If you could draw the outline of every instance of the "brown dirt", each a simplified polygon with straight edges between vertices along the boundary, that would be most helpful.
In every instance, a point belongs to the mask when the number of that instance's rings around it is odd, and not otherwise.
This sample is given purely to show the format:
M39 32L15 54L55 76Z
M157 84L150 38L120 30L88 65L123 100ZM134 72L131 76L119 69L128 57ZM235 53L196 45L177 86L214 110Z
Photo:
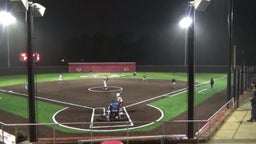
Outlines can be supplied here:
M36 88L36 95L40 97L66 102L78 105L76 106L68 104L61 104L68 108L62 111L56 115L56 119L59 123L78 122L87 122L87 124L82 124L72 125L73 127L89 129L89 123L91 120L92 112L92 108L107 107L111 100L116 98L115 96L116 92L92 92L88 91L88 88L95 87L102 87L102 81L98 79L98 80L93 79L91 80L75 80L65 81L61 84L54 82L37 83ZM124 100L124 105L131 119L135 122L133 126L138 126L157 120L160 116L160 112L154 108L148 106L147 104L152 101L148 99L157 98L155 97L186 87L186 83L182 82L178 82L175 88L171 87L170 81L162 80L147 80L145 83L138 79L110 79L108 82L108 86L116 86L124 88L121 94ZM203 120L207 119L219 109L223 105L226 103L226 93L225 91L209 99L195 108L195 120ZM182 124L175 124L175 126L171 123L166 123L164 129L160 127L148 133L162 134L163 130L166 133L184 133L186 130L186 125ZM0 110L1 121L8 124L15 123L27 123L28 120L20 117ZM53 131L51 128L44 126L37 127L39 138L49 137L53 137ZM1 89L10 90L17 92L25 93L24 89L24 85L15 85L17 86L1 87ZM98 117L95 117L94 122L107 122L106 118L103 115ZM69 134L56 130L56 137L70 136ZM183 113L174 120L185 120L187 117L187 113ZM128 121L128 117L124 115L121 121L113 121L116 122L120 122L125 125ZM13 133L14 129L10 127L6 127L4 129ZM80 134L72 134L72 136L83 136L86 134L82 133ZM99 123L93 126L103 126ZM131 105L139 102L141 103L133 106ZM102 113L101 109L95 109L101 113ZM40 116L40 111L36 113ZM28 131L27 127L24 131ZM115 127L110 129L116 129ZM144 136L147 133L143 133ZM86 108L80 106L85 106Z

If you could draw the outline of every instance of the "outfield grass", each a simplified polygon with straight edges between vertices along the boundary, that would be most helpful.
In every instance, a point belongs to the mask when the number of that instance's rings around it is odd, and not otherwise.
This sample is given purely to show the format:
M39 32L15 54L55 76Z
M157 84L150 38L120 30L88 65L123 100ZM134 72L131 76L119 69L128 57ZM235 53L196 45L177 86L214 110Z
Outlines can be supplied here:
M146 75L148 79L158 79L169 80L174 77L176 80L181 81L187 81L187 73L177 73L157 72L139 72L141 73L137 73L137 78L142 78L144 74L145 75ZM6 76L0 76L0 86L5 86L21 84L25 84L25 83L27 80L27 76L25 75L10 75ZM80 75L86 76L90 75L105 74L114 74L121 75L121 78L133 78L132 73L62 73L64 80L72 80L81 79ZM215 78L224 76L227 74L219 73L196 73L195 76L195 82L202 82L210 80L211 77ZM55 74L57 73L53 74L39 74L35 75L35 81L38 82L57 81L58 79L59 74ZM83 77L83 79L88 79L87 77ZM98 78L101 79L101 77Z
M184 92L172 97L167 97L163 99L157 100L149 104L156 106L161 109L164 114L164 118L160 122L145 128L142 128L138 131L144 131L151 130L162 124L164 122L169 121L187 110L187 92ZM199 87L195 88L195 105L199 104L207 99L212 96L220 92L226 88L226 74L204 73L196 73L195 76L195 82L198 83L209 81L212 76L215 80L216 84L214 90L211 90L208 83ZM0 103L0 109L7 112L20 116L24 118L28 118L28 98L2 93L0 93L1 100ZM37 117L37 121L40 123L53 123L52 119L52 115L65 107L59 105L41 101L37 99L37 111L41 113ZM138 78L146 74L148 79L156 79L169 80L174 77L177 81L187 81L187 73L171 73L157 72L159 73L151 72L142 72L137 74ZM6 86L20 84L25 84L27 76L23 75L14 75L10 76L0 76L0 86ZM57 81L59 74L37 74L35 79L38 82ZM63 73L64 80L72 80L81 79L81 75L85 76L93 74L91 73ZM121 76L121 78L133 78L132 73L111 73L111 75L116 74ZM207 89L204 94L202 93L196 93L203 89ZM107 73L92 73L95 74L109 74ZM64 130L60 127L56 129ZM70 132L75 132L72 130L67 130ZM83 79L87 79L87 77L82 77Z

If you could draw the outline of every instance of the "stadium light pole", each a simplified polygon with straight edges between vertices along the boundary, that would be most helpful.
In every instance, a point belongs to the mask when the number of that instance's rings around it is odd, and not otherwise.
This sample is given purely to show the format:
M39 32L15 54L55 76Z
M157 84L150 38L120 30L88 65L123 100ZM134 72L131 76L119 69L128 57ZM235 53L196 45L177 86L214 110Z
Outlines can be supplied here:
M34 124L36 123L35 112L35 97L34 70L34 63L33 56L34 50L33 52L34 45L33 41L34 33L34 17L41 17L43 16L45 11L45 7L37 3L33 3L33 0L31 0L27 2L29 5L27 11L27 36L28 34L27 43L27 48L28 60L27 64L28 70L28 81L29 105L29 120L32 125L31 125L30 128L30 142L35 142L36 140L36 125L33 125Z
M34 74L34 61L33 57L34 41L33 43L34 35L34 25L33 18L36 17L42 17L44 14L46 8L43 6L37 3L33 3L33 0L10 0L11 3L14 11L21 12L26 12L27 32L27 52L28 58L27 62L28 90L28 98L29 118L29 123L32 123L29 127L30 137L30 142L35 142L36 140L36 129L35 104L35 93Z
M187 16L183 18L182 18L179 23L179 26L186 31L184 33L185 37L185 41L184 44L185 42L184 51L184 65L186 68L187 62L187 55L186 57L187 49L187 43L186 45L187 39L187 29L191 26L192 22L193 21L191 17Z
M188 130L187 132L188 138L193 138L194 136L194 126L193 122L194 118L194 23L195 17L194 19L195 14L195 10L193 5L190 2L189 6L191 11L190 13L190 17L192 17L193 21L188 29L188 39L187 43L188 47L188 55L187 53L188 61L188 121L189 119L188 126Z
M195 16L195 10L201 11L205 11L208 6L210 2L210 0L195 0L189 2L188 5L190 12L189 14L192 19L192 23L191 24L188 28L188 42L187 40L188 48L188 55L187 53L188 61L188 127L187 134L188 138L194 138L194 126L193 122L194 118L194 34Z
M0 23L5 27L6 27L7 47L7 65L9 69L10 67L10 52L9 37L9 25L14 24L16 22L16 18L10 13L5 11L1 11L0 14Z
M27 11L27 50L28 59L27 63L28 81L28 92L29 110L29 121L32 125L30 125L30 130L29 128L30 134L30 142L35 142L36 140L36 125L34 125L36 123L35 112L35 93L34 74L34 70L33 55L33 37L34 29L33 22L32 9L30 4ZM31 0L30 2L32 2Z
M233 50L232 46L233 42L233 0L230 0L229 3L230 3L229 10L228 23L229 39L228 61L227 79L227 100L228 102L231 98L232 84L231 80L232 82L231 74L232 76L232 56ZM228 106L229 108L229 105Z

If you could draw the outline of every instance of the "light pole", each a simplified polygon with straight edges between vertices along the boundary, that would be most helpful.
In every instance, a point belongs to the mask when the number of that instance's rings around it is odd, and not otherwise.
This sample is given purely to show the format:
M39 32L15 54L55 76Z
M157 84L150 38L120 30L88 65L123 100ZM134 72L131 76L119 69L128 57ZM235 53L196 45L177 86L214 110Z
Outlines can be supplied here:
M187 43L188 49L188 55L187 53L188 61L188 127L187 132L188 138L193 138L194 136L194 126L193 122L194 118L194 33L195 15L195 10L201 11L205 11L208 6L210 2L210 0L195 0L189 2L188 5L190 12L190 16L192 19L191 24L188 28L188 39Z
M188 126L188 130L187 132L188 138L193 138L194 136L194 126L193 122L194 118L194 23L195 17L194 19L195 14L195 10L194 6L190 4L189 7L191 8L191 12L190 16L192 17L193 21L191 24L191 25L188 30L188 43L187 41L188 49L188 55L187 53L188 61L188 121L189 119Z
M232 85L231 81L232 69L232 56L233 50L232 46L233 42L233 0L229 0L230 5L229 8L228 24L229 36L229 46L228 59L228 63L227 80L227 100L228 102L231 98L231 91Z
M33 39L34 35L34 17L42 17L46 8L37 3L33 3L33 1L31 0L29 2L29 6L27 10L27 37L28 35L27 42L27 48L28 60L27 64L28 70L28 87L29 109L29 121L31 124L35 124L36 123L36 119L35 114L36 116L35 109L35 94L34 75L34 63L33 61L34 45ZM35 142L36 140L36 125L31 125L30 128L30 140L31 142Z
M187 41L187 30L191 25L193 21L191 17L187 16L183 18L182 18L179 23L179 26L183 29L185 29L185 33L184 31L185 36L185 40L184 53L184 65L186 68L187 62L187 55L186 57L187 53L187 43L186 45Z
M10 53L9 38L9 31L8 26L15 23L16 22L16 18L11 14L10 13L5 11L1 11L0 14L0 23L5 27L6 27L7 47L7 64L9 69L10 67Z
M28 96L29 118L29 122L32 124L29 126L30 138L30 142L35 142L36 140L36 127L35 122L36 124L35 109L35 99L36 101L35 94L34 75L34 68L33 53L34 47L33 43L34 31L34 25L33 18L36 17L42 17L44 14L46 8L40 4L36 3L33 3L33 0L10 0L13 6L16 11L24 11L26 12L27 30L27 52L28 58L27 65L28 85Z

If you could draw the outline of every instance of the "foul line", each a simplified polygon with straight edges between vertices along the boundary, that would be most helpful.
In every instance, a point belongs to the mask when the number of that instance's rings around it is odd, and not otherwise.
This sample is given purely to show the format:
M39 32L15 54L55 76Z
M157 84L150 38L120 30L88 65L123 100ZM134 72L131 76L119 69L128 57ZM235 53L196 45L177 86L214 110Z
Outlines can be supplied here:
M82 105L71 103L57 100L46 98L38 96L36 96L34 97L40 100L43 100L53 102L67 105L74 106L78 107L83 108L93 109L94 108ZM23 93L15 92L6 90L0 89L0 92L4 92L5 93L19 95L28 97L28 95Z
M136 103L131 104L124 107L128 107L126 108L130 107L140 104L145 103L149 101L150 101L164 97L172 97L177 95L188 91L188 87L186 87L175 91L173 91L169 93L163 94L155 97L140 101ZM198 87L205 84L209 83L211 81L207 81L193 85L196 87ZM217 79L215 80L224 78L227 76L222 76L224 77L215 78Z
M203 89L197 92L200 93L201 93L207 90L207 88Z
M169 95L173 96L183 93L187 91L187 88L183 88L172 92L157 96L152 98L137 102L138 103L134 103L126 106L125 107L129 108L127 107L131 107L139 104L145 103L149 101L150 101L164 97L171 96Z

